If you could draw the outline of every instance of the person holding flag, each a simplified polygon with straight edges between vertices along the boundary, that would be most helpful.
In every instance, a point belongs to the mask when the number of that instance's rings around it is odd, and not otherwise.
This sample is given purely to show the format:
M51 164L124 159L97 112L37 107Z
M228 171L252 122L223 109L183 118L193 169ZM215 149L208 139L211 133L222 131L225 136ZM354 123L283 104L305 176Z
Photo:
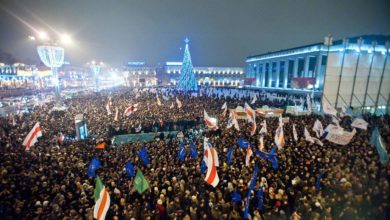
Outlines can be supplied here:
M196 147L193 141L191 139L190 146L190 154L193 159L196 159L198 156L198 152Z
M228 151L226 155L227 159L227 164L230 164L228 165L232 164L233 160L233 156L234 148L231 146Z
M178 157L180 161L184 161L186 157L186 151L184 147L184 144L182 143L180 143L178 154Z
M88 167L88 177L95 177L96 175L95 171L101 167L101 163L100 162L97 158L93 158L90 163Z
M38 140L38 138L42 136L42 130L38 121L33 127L24 140L22 144L24 147L25 145L25 150L28 151L32 145L33 146Z
M144 145L141 149L141 150L138 155L141 160L146 167L149 163L150 164L149 156L147 151Z

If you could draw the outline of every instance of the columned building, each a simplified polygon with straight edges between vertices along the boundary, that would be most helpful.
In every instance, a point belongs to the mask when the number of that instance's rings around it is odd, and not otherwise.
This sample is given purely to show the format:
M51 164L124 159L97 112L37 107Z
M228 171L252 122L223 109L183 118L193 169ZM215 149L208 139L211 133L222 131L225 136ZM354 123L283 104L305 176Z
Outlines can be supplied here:
M196 76L197 84L200 86L230 87L238 87L243 85L245 76L244 73L244 68L238 67L200 67L194 66L193 71ZM181 73L181 69L182 63L180 62L166 62L165 67L164 65L162 74L164 75L162 83L164 85L177 85Z
M157 86L156 85L158 84L157 80L156 67L152 66L148 66L143 62L128 62L124 67L123 72L122 72L124 76L126 85L132 87Z
M325 42L288 49L247 57L246 76L249 87L270 90L282 90L294 92L313 92L322 97L322 102L326 101L333 106L338 108L351 106L369 112L383 111L389 108L390 92L390 74L389 47L390 36L376 35L368 35L333 41L331 37L326 37Z

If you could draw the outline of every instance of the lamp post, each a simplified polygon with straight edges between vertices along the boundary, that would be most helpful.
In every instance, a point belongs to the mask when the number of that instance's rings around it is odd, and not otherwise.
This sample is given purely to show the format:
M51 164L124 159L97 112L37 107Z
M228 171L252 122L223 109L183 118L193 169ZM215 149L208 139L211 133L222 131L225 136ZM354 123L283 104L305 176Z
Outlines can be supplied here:
M50 68L52 73L52 83L54 86L56 101L59 102L61 101L60 90L60 84L58 76L58 68L62 66L64 62L65 49L61 45L71 44L72 40L69 35L63 34L58 38L54 40L50 39L49 35L45 32L42 31L38 33L38 37L32 36L27 37L34 42L38 38L40 41L37 46L37 51L40 59L44 64L46 66Z
M98 63L94 61L92 61L89 67L90 67L91 70L94 76L95 82L95 92L99 92L99 83L98 74L100 73L102 65L103 65L103 62Z

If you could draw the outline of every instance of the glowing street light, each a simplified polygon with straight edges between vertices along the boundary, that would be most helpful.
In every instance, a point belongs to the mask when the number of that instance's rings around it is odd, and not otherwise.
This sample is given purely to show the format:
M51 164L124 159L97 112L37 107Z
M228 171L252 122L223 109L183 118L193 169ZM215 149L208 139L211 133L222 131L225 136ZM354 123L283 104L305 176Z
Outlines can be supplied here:
M60 37L61 42L65 45L73 44L72 43L73 41L70 35L66 34L62 34Z
M47 33L43 31L39 31L41 32L38 32L38 35L39 39L44 40L48 40L49 38L49 37Z
M94 60L92 61L91 62L90 66L89 66L91 70L94 75L95 83L95 92L99 92L99 83L98 74L100 73L101 69L101 67L105 64L102 62L95 62Z
M52 82L54 86L55 90L55 94L57 102L60 102L60 82L58 76L58 68L62 66L64 62L64 58L65 50L61 45L67 45L73 42L70 36L66 34L61 35L54 41L50 39L48 34L44 31L37 32L37 37L33 36L28 36L29 39L35 41L36 39L40 39L37 49L38 54L41 60L47 67L51 68L52 76Z

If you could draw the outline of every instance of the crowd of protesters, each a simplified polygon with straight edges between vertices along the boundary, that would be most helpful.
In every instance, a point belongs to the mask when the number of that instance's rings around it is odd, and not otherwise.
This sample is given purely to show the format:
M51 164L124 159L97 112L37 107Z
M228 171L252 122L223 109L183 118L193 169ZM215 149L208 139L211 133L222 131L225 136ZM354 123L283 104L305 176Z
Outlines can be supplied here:
M389 219L390 179L389 163L382 164L374 146L369 144L370 133L374 125L378 127L385 143L390 143L389 116L363 116L369 124L368 131L359 129L349 145L342 146L323 140L323 146L306 142L302 134L305 127L310 131L317 118L325 125L331 122L331 117L314 115L302 116L290 116L290 121L284 125L286 143L283 149L277 151L279 168L274 170L269 162L258 156L252 156L250 166L245 166L246 151L237 146L237 139L241 137L250 141L256 149L259 144L259 134L251 135L251 125L245 120L239 120L240 132L233 128L227 129L228 115L222 116L221 106L226 102L230 110L252 100L248 97L240 98L208 95L194 96L182 94L172 90L165 95L159 94L162 105L157 104L155 92L118 89L99 93L77 95L64 101L66 111L50 111L55 103L34 107L29 114L0 117L0 219L93 219L95 178L87 176L88 163L95 157L101 161L101 168L96 171L108 190L112 200L106 219L243 219L247 194L255 163L259 166L255 189L264 188L263 209L258 209L258 200L253 192L249 201L249 219ZM220 164L217 170L220 181L215 188L204 182L205 174L201 170L204 137L208 137L218 153ZM140 124L143 132L156 132L156 138L149 143L138 142L115 145L109 143L114 133L133 133ZM142 171L151 186L141 195L133 189L133 178L127 177L124 167L128 160ZM274 135L279 123L277 118L256 118L257 127L261 129L261 123L266 119L268 132L264 137L265 152L274 146ZM28 152L22 145L23 139L36 122L40 122L43 134ZM84 114L90 136L85 140L75 140L75 130L74 119L76 114ZM190 140L194 141L199 153L198 159L187 156L183 162L177 157L180 141L183 141L188 153ZM218 119L219 130L211 131L205 128L203 120L203 109ZM266 104L270 106L284 106L286 101L263 99L254 102L253 109ZM152 162L144 166L137 154L144 145ZM184 140L171 136L164 136L159 132L181 130L184 134ZM351 118L347 116L341 119L340 126L350 131ZM230 146L234 146L233 163L227 164L226 153ZM123 114L126 108L138 102L138 110L127 116ZM298 142L293 139L292 124L296 125L299 137ZM95 149L96 144L103 141L107 143L106 149ZM58 144L57 137L60 132L66 137L62 144ZM234 190L240 195L241 201L231 200ZM180 109L175 102L176 97L183 103ZM118 107L118 121L114 119ZM106 111L109 102L111 114Z

